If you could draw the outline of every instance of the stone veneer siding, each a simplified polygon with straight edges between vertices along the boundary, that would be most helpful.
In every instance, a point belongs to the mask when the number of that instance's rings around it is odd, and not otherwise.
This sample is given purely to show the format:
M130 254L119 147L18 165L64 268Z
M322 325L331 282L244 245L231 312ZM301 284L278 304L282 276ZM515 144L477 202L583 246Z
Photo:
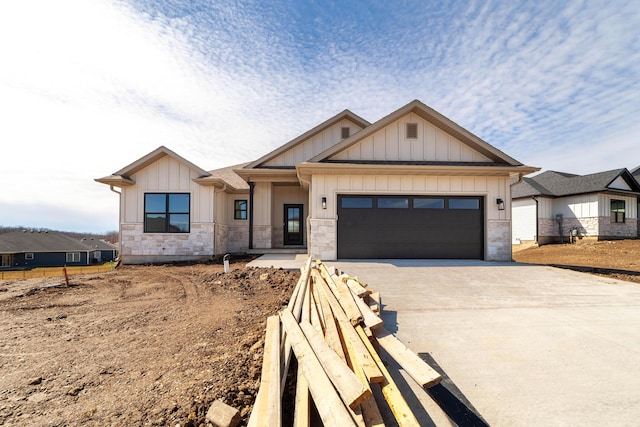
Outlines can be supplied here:
M586 218L564 218L562 224L562 233L564 238L564 242L569 242L570 230L574 228L578 230L578 237L592 237L604 240L609 239L634 238L638 236L638 220L628 220L624 223L611 223L610 217L588 217ZM560 243L560 236L558 228L558 223L553 219L543 218L539 220L539 230L540 234L539 241L540 244L553 243Z
M337 221L334 219L310 219L310 233L308 249L309 255L314 259L333 260L337 260Z
M487 220L487 245L485 257L485 260L490 261L512 261L511 231L511 221L491 220Z
M272 226L253 226L253 249L272 249Z
M214 255L213 241L214 231L214 225L191 223L190 233L144 233L144 227L142 223L134 224L121 224L121 254L124 264L130 264L149 263L194 260L210 257Z

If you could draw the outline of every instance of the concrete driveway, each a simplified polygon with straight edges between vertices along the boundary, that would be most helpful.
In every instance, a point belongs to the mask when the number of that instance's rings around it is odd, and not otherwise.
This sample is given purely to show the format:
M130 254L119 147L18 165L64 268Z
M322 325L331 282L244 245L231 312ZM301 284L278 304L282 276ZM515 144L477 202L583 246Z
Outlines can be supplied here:
M487 423L494 426L637 426L640 419L640 285L557 268L513 263L449 260L361 260L326 262L367 283L382 295L384 324L409 347L443 370L447 387L459 390ZM423 405L427 410L417 414L422 425L453 425L433 400L409 379L402 387L410 387L415 395L411 407ZM251 265L269 267L298 268L305 264L306 256L269 255L255 261ZM401 372L396 381L409 378Z
M475 261L448 261L378 260L369 262L357 261L327 262L360 279L382 294L385 325L416 353L428 353L488 424L495 426L633 426L637 425L640 418L640 285L549 267ZM425 424L450 424L432 403L426 404L430 419ZM423 402L426 394L418 390L416 395Z

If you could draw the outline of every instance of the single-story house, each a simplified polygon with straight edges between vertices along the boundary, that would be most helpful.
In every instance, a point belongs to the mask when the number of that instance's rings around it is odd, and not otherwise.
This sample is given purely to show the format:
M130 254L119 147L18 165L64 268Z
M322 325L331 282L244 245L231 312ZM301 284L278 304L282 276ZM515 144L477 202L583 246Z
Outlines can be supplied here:
M572 230L575 237L588 237L603 240L639 237L638 206L640 198L640 184L629 170L624 168L585 175L579 175L553 171L547 171L530 178L525 178L512 186L512 198L513 244L536 242L540 244L569 241Z
M88 265L95 263L112 261L117 258L117 247L105 241L89 237L76 239L57 231L26 229L22 230L13 230L0 234L0 268L22 268Z
M253 162L208 172L165 147L160 147L111 175L95 180L120 193L120 237L122 262L133 263L190 260L235 252L262 253L277 250L298 251L327 260L369 258L463 258L493 260L511 260L511 181L540 169L524 165L416 99L372 124L347 109Z

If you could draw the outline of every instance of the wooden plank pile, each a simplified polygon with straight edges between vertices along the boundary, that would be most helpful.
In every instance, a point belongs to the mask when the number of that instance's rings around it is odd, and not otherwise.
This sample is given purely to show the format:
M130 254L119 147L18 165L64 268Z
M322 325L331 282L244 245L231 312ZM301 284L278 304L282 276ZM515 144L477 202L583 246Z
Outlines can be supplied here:
M270 317L267 322L262 372L260 386L248 426L281 426L281 402L292 354L298 363L294 417L294 426L309 426L312 401L324 426L384 426L384 421L373 394L373 388L378 387L399 426L417 426L418 422L381 360L377 349L381 347L422 387L430 387L440 382L441 376L384 328L380 313L380 295L367 288L365 284L345 274L338 274L317 260L314 266L309 258L294 290L288 306L277 315Z

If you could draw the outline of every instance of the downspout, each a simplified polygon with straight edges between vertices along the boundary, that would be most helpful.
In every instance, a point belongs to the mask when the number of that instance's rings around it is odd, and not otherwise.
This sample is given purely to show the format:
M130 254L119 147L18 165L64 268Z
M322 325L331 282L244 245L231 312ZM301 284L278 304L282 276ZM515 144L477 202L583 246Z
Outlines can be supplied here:
M532 196L532 198L535 202L536 204L535 215L536 233L535 237L535 241L539 246L539 201L536 196Z
M118 191L115 190L113 185L110 185L110 190L115 193L118 194L119 200L119 210L118 233L118 257L120 257L122 262L122 226L121 228L122 220L122 204L121 199L122 193Z
M254 189L255 183L251 181L248 182L250 191L249 196L249 250L253 249L253 236L254 208L253 210L254 204Z

